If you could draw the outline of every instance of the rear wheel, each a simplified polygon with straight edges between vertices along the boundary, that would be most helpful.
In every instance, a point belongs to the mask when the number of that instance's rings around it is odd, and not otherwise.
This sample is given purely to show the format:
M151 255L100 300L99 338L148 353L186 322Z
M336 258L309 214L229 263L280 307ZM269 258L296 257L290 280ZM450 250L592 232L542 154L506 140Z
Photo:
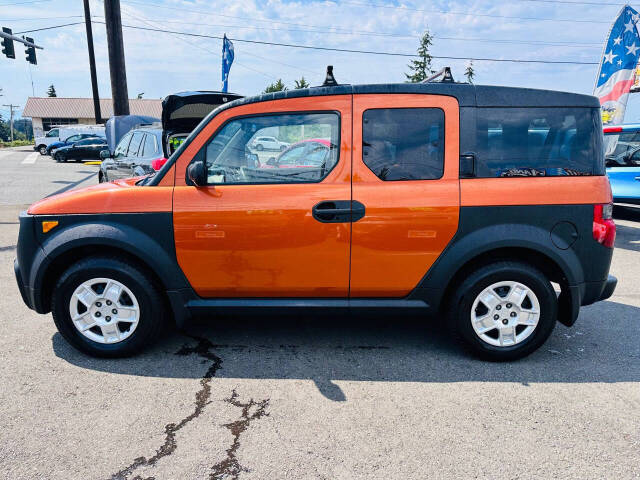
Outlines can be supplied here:
M143 271L117 258L109 257L96 257L82 260L70 267L60 278L55 288L52 298L52 312L54 321L60 333L74 347L90 355L104 357L120 357L138 353L155 340L164 322L165 311L163 300L153 282Z
M263 151L264 150L264 146L261 144L257 144L256 146L256 150L261 151Z
M452 297L449 312L449 322L454 332L472 352L484 358L497 361L518 359L530 354L544 343L551 333L555 325L557 313L557 296L551 284L541 272L526 263L502 261L485 266L472 273L461 283Z
M45 145L40 145L38 149L39 153L44 156L45 155L47 155L47 146Z

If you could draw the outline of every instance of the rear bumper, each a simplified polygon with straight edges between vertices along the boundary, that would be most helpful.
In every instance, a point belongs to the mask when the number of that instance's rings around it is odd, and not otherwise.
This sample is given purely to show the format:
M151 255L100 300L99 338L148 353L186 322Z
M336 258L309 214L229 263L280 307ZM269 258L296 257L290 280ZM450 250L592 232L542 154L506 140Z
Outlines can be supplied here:
M611 297L617 285L617 278L609 274L606 280L595 282L585 282L581 287L581 296L582 298L581 305L589 305L598 301L606 300Z

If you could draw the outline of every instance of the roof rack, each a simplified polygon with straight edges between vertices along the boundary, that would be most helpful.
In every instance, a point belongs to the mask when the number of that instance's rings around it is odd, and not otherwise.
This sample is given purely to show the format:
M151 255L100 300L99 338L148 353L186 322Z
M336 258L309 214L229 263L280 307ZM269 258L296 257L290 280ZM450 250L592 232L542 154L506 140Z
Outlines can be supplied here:
M454 83L454 80L451 71L450 67L444 67L439 71L431 76L422 81L421 83L433 83L438 81L444 83Z

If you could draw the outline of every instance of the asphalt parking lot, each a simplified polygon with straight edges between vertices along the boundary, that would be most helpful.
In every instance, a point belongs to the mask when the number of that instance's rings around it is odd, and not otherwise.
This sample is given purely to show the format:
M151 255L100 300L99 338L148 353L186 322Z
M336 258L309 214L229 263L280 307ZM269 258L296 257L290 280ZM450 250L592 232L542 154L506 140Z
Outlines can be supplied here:
M618 237L611 271L620 281L612 299L583 309L573 329L558 325L548 342L532 356L514 363L498 364L476 361L458 348L438 326L415 318L349 316L328 311L311 315L230 316L206 319L165 337L155 347L132 359L98 360L76 352L58 334L49 315L39 315L23 306L12 269L18 230L17 214L32 202L51 193L97 183L97 166L56 163L25 148L0 151L0 476L9 479L244 479L601 478L640 479L640 210L616 209Z

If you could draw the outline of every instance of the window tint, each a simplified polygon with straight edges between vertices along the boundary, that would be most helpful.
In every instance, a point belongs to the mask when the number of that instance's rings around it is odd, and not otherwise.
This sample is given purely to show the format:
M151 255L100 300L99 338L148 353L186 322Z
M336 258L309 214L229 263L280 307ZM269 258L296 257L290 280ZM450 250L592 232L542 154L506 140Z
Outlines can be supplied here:
M143 150L143 157L149 157L158 154L157 141L155 135L150 133L146 133Z
M581 175L599 175L604 173L602 130L599 109L586 108L477 108L476 148L471 150L476 152L476 177L542 176Z
M144 134L140 132L134 132L127 154L128 157L134 157L138 156L138 152L143 141Z
M612 168L633 166L635 167L640 166L640 132L623 132L621 133L609 133L604 135L606 168Z
M121 158L126 156L129 144L131 140L132 134L128 132L121 140L117 146L114 152L114 158L116 159Z
M444 166L444 112L437 108L407 108L405 109L374 109L365 111L363 115L363 160L367 167L381 179L387 181L436 179L442 177Z
M74 142L79 140L83 138L83 136L78 134L70 136L66 140L66 142Z
M83 146L90 145L106 145L106 141L104 139L98 138L90 138L82 140L81 140L75 143L75 145Z
M209 142L201 153L205 155L209 184L290 183L317 182L323 180L338 162L339 144L339 116L334 113L317 113L309 114L302 113L249 117L234 120L226 124ZM286 148L282 153L256 149L255 141L263 138L279 141ZM324 156L320 155L311 147L317 143L324 147Z
M46 135L46 137L58 137L59 135L59 129L51 129Z

